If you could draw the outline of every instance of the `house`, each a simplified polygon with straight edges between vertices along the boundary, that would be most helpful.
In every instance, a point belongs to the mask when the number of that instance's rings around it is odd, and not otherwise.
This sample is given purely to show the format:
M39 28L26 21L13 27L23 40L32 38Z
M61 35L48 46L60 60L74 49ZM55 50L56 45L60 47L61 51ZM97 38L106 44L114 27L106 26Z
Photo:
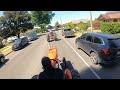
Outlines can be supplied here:
M82 23L86 23L90 20L86 19L79 19L81 20L76 20L70 21L75 25Z
M108 22L120 22L120 11L110 11L105 14L101 14L98 18L99 21Z

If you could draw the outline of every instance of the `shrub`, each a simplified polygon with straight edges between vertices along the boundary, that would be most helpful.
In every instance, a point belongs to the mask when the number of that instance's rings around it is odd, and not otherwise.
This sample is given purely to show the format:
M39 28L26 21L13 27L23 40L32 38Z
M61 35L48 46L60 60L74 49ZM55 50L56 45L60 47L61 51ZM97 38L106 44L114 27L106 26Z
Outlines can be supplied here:
M120 22L103 22L102 21L101 26L100 28L102 32L113 34L120 33Z
M67 28L72 29L70 30L74 29L75 26L74 25L71 21L69 24L68 22Z

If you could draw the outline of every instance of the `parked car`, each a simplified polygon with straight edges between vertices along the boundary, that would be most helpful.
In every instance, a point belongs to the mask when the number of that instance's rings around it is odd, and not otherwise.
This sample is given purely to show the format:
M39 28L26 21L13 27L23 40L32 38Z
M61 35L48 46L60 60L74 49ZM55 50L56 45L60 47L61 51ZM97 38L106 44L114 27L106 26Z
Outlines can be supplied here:
M5 61L5 57L0 51L0 63L4 63Z
M22 38L15 40L15 42L13 46L12 45L12 50L16 51L17 50L24 48L29 42L27 38L28 37L22 37Z
M70 29L65 29L63 30L62 31L62 37L63 35L66 39L66 37L70 37L74 36L74 31L73 31Z
M12 37L9 37L7 40L8 43L13 42Z
M3 38L2 43L4 46L7 42L7 40L5 39L4 40Z
M7 41L8 43L13 42L17 39L19 38L16 36L12 36L8 38Z
M17 36L13 36L11 37L13 42L19 38Z
M28 40L31 41L36 40L38 36L36 35L38 34L31 34L27 36Z
M119 36L115 36L110 34L94 33L87 33L85 34L84 34L80 37L77 38L75 42L77 47L77 48L81 48L84 51L89 55L90 55L90 57L91 61L95 64L109 64L118 63L116 62L120 61L120 38Z

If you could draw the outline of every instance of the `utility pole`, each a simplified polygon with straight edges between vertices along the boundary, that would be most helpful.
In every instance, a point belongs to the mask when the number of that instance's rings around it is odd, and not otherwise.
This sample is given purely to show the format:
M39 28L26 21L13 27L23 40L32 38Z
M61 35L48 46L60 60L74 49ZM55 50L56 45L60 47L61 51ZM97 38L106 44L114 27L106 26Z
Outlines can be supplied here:
M92 12L90 10L90 20L91 28L91 32L93 32L93 28L92 21Z
M62 21L61 17L60 17L62 29L63 29Z

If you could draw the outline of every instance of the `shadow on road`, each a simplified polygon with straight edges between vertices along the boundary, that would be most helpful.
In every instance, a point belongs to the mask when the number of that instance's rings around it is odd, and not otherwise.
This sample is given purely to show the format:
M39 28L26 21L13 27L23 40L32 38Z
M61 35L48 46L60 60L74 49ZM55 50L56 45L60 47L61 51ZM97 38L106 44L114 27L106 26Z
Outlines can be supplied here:
M75 36L68 36L70 37L66 37L69 38L75 38Z
M6 66L6 64L9 60L10 59L6 59L4 63L0 63L0 68L2 68L5 64Z
M56 41L60 41L62 39L58 39L57 37Z
M24 47L23 48L23 49L27 47L33 43L31 42L30 42Z

